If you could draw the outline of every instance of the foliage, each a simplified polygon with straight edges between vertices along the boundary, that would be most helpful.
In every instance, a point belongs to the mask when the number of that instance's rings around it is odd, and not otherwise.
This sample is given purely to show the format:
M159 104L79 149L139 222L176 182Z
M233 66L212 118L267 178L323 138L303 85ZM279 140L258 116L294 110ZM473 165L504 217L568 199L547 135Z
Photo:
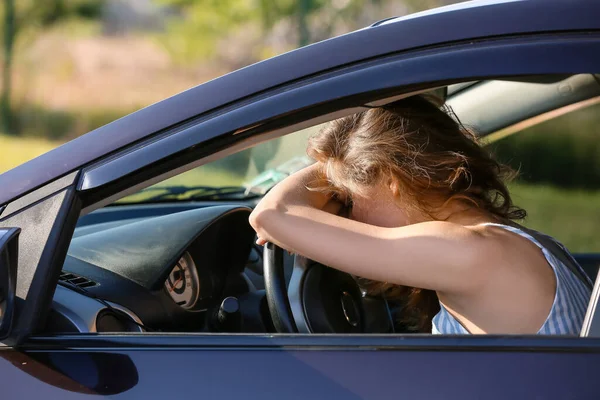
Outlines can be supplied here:
M529 216L524 220L524 225L550 235L558 239L572 252L600 252L600 243L598 239L600 235L600 207L600 191L571 190L542 185L515 183L510 186L511 194L515 203L521 207L525 208Z
M2 157L0 157L0 174L38 156L43 154L58 146L60 142L55 142L41 138L26 138L2 135L0 135L0 149L2 149Z
M19 103L15 105L14 114L14 122L15 130L19 132L19 136L26 138L31 138L36 137L45 138L51 141L67 141L107 124L127 114L126 110L97 109L65 110L57 110L45 108L44 105L28 103Z
M46 0L42 1L36 0L18 0L16 6L16 19L17 31L34 27L45 28L69 18L84 18L89 19L96 18L101 14L102 1L98 0Z
M520 133L510 136L491 145L493 151L500 160L510 165L519 172L521 180L525 182L549 184L567 188L600 189L600 105L595 105L540 124Z
M336 1L318 0L161 0L154 0L159 4L169 7L176 11L168 26L165 34L159 36L160 40L175 57L182 61L191 62L213 56L221 40L236 32L259 25L264 39L278 23L292 27L291 36L296 38L291 47L306 45L317 40L328 38L336 25L342 21L355 21L368 3L375 7L392 0L340 0ZM327 21L312 21L313 16L325 11L327 17ZM357 25L350 28L356 29Z
M100 15L102 0L18 0L4 0L4 7L2 11L3 31L3 47L2 74L3 84L0 105L1 110L0 115L3 131L9 133L15 133L15 127L13 121L13 112L11 100L12 96L12 72L15 52L18 47L20 38L30 36L59 22L71 18L94 18Z
M12 2L14 9L14 14L12 18L14 26L15 36L27 31L45 29L55 24L70 18L76 18L93 19L100 16L103 2L100 0L46 0L42 1L38 0L4 0L4 7L2 11L3 21L6 17L7 6L8 8Z
M209 57L213 54L217 45L217 39L222 37L245 21L257 18L257 12L250 2L245 0L207 0L203 1L185 0L155 0L158 4L168 7L173 10L173 17L169 20L164 34L158 34L159 40L176 60L190 62Z

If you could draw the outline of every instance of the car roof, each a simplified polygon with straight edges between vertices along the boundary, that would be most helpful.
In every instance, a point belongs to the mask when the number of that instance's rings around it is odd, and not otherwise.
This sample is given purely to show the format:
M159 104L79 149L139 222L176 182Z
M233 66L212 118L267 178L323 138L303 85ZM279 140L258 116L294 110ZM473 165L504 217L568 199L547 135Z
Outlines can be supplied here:
M392 19L363 29L310 45L243 68L190 89L124 117L73 140L41 156L0 175L0 206L49 182L76 170L90 163L182 122L223 107L236 101L300 79L372 58L417 48L492 36L525 33L594 30L600 29L600 4L584 0L536 0L510 1L475 1ZM540 19L540 8L544 9L544 17Z
M465 1L435 8L399 17L391 17L375 23L371 25L372 27L395 23L408 20L409 19L417 18L432 15L476 7L482 7L491 5L521 1L529 1L527 0L473 0L471 1Z

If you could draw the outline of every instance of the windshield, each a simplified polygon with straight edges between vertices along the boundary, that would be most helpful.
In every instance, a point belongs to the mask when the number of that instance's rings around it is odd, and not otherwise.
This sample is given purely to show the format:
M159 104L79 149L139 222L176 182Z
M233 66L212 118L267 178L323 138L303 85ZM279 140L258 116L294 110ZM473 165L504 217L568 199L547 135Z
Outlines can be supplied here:
M206 194L216 197L215 193L229 195L233 193L239 195L251 192L261 194L272 185L294 171L300 169L311 162L306 155L306 146L309 136L318 131L322 125L318 125L278 138L274 139L191 170L161 182L132 195L120 199L117 203L138 203L162 200L175 201L179 200L183 201L195 199ZM240 191L234 191L240 187L247 189Z

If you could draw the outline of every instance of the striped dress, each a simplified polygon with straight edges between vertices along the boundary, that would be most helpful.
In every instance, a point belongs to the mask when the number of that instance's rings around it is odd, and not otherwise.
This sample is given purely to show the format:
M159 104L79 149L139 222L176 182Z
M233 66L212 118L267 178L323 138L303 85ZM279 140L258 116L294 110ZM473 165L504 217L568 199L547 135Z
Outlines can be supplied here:
M544 335L579 335L592 291L579 279L558 259L530 235L515 227L492 223L485 224L486 225L498 226L527 238L538 246L542 251L545 257L555 274L557 285L553 304L545 321L537 333ZM432 334L469 334L465 327L449 313L442 303L440 303L440 310L434 317L432 323Z

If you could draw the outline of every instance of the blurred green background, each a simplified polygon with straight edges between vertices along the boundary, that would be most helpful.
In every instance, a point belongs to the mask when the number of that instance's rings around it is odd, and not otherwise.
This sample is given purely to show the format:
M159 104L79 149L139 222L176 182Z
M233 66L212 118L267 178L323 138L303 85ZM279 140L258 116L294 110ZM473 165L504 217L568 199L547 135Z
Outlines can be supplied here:
M455 2L439 0L87 0L1 0L2 42L2 90L0 100L0 173L39 155L67 141L145 106L236 69L295 48L364 27L380 19L405 14ZM529 214L526 224L555 236L573 250L583 252L600 251L600 106L595 105L539 125L490 145L499 158L521 171L520 179L511 186L516 203L526 208Z

